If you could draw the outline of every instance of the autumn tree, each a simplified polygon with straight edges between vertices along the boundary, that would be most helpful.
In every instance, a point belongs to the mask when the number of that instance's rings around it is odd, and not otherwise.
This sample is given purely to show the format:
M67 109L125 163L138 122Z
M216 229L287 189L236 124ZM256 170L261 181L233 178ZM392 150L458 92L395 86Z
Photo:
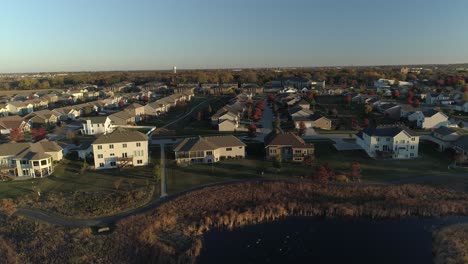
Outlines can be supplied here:
M0 211L8 217L12 216L16 211L16 205L13 201L12 199L2 199L1 203L0 204Z
M201 83L206 83L208 81L208 77L205 72L198 72L196 79L198 83L203 84Z
M25 139L23 131L18 128L15 128L10 131L10 140L16 142L21 142L25 140Z
M400 91L398 90L394 90L393 93L393 97L395 98L399 98L400 96Z
M303 164L308 167L312 167L315 161L315 156L313 155L307 155L303 160Z
M465 102L468 102L468 90L466 87L465 89L463 97L463 101Z
M361 167L359 162L357 161L353 161L352 163L351 161L350 171L350 175L351 179L355 180L360 181L361 177Z
M267 99L269 103L270 101L270 103L274 101L275 97L273 94L268 94Z
M420 104L420 103L419 99L415 98L417 99L414 99L413 104L414 107L418 107Z
M42 127L38 128L36 128L31 130L31 134L33 135L34 139L36 142L41 140L45 138L47 134L47 131Z

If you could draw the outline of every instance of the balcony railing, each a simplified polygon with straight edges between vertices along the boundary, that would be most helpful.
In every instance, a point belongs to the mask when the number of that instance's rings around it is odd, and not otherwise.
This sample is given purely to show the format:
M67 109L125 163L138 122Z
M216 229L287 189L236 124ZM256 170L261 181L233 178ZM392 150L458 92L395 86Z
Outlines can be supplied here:
M133 157L132 156L128 156L126 157L118 157L115 159L119 162L124 161L132 161L133 159Z

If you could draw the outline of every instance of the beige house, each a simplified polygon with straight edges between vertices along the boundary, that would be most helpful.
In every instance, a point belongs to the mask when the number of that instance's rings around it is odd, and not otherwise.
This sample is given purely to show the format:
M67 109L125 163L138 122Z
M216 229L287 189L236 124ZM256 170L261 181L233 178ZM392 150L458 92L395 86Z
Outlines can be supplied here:
M123 110L125 111L131 115L135 117L135 122L139 122L143 117L145 114L145 108L144 106L137 103L133 103Z
M418 111L408 116L408 120L412 122L415 122L416 126L423 129L430 129L437 128L441 126L445 126L449 125L448 116L441 112L434 110L425 110L423 111Z
M0 117L0 133L3 134L10 134L11 130L15 129L19 129L21 131L26 132L30 131L31 127L29 123L24 120L25 119L17 115L12 116Z
M235 158L245 158L245 144L236 137L231 135L228 136L218 136L204 137L188 138L184 139L174 147L175 157L177 164L194 164L213 163L221 160Z
M59 114L56 112L46 109L47 110L42 110L33 112L27 115L25 118L28 119L31 124L56 124L59 119Z
M0 145L0 166L1 174L10 176L11 177L21 177L25 176L30 177L43 177L51 175L54 170L54 162L60 161L63 157L62 148L55 142L50 142L46 140L42 140L33 144L31 143L9 143Z
M125 125L134 125L136 121L135 116L134 116L130 114L126 111L120 111L108 116L111 121L111 124L119 126L120 125L124 126Z
M274 131L265 137L266 159L272 159L278 157L285 161L302 162L304 158L309 156L314 155L314 145L312 144L305 143L305 141L297 135L290 132L278 132Z
M301 125L301 121L305 126L307 128L319 128L325 130L331 130L332 126L332 121L324 116L323 116L319 114L314 114L307 117L303 117L301 116L292 118L294 122L296 130L297 129L299 129Z
M147 135L135 130L129 130L118 128L111 133L99 136L92 144L92 146L94 157L95 169L107 169L120 167L124 167L129 165L136 166L143 166L148 165L149 161L148 148L149 140Z

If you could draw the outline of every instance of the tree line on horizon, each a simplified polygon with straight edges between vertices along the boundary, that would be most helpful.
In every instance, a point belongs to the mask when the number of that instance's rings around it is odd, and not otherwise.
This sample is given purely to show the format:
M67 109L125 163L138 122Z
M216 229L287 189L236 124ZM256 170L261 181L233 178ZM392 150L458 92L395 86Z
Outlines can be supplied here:
M101 86L108 86L123 82L131 82L138 86L152 82L160 82L168 85L199 84L207 83L218 84L241 84L248 83L264 86L269 84L273 79L298 77L321 81L325 81L329 85L339 85L354 88L371 85L373 81L383 78L399 81L406 81L427 80L426 85L446 85L450 86L463 85L468 81L468 72L455 72L443 68L435 70L423 70L419 73L410 72L405 74L398 68L390 67L358 67L336 68L312 68L284 69L278 72L271 69L250 69L239 71L230 69L210 70L180 70L175 74L171 71L133 71L111 72L92 72L72 73L65 75L38 78L32 77L0 77L0 90L17 90L62 88L82 84L89 84Z

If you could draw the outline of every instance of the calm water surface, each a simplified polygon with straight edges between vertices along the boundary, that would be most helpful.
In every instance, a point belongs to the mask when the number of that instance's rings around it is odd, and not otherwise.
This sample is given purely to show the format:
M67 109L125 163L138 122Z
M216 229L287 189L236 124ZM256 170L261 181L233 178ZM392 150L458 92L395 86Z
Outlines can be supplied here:
M468 217L428 218L421 219L415 218L410 218L399 220L375 220L362 218L354 219L322 219L306 217L291 217L279 221L240 228L233 231L211 231L204 235L204 247L197 263L359 263L409 263L413 264L426 263L432 263L432 231L441 227L457 223L468 223Z

